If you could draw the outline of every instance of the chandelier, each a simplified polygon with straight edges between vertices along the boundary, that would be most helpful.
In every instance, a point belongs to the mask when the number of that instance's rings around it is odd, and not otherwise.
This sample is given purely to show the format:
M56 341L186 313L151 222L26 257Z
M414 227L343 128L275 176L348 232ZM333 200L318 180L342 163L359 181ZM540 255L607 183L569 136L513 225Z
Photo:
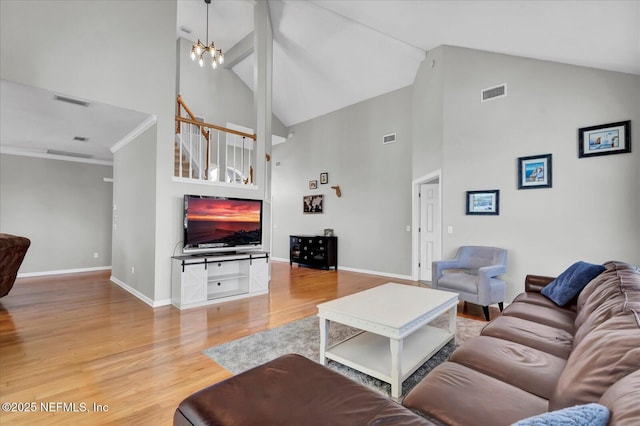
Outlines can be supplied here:
M206 44L202 44L200 40L198 39L197 43L192 46L191 53L191 59L195 61L196 57L198 57L198 64L202 67L204 63L204 55L207 51L211 58L211 64L214 69L216 69L218 64L222 64L224 60L223 54L221 49L216 49L213 40L209 46L208 32L209 26L209 5L211 2L211 0L204 0L207 6L207 14L206 37Z

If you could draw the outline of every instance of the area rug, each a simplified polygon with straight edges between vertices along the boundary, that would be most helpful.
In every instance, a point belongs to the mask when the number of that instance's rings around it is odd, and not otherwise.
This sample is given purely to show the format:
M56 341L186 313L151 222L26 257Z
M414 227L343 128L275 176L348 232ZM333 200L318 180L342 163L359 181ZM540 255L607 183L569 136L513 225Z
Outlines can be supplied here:
M204 350L204 354L233 374L237 374L276 358L289 353L297 353L317 362L319 361L319 324L317 316L311 316L306 318ZM454 344L450 342L424 364L410 377L404 382L401 397L405 395L430 371L439 364L447 360L455 348ZM391 388L389 384L330 360L329 367L358 382L385 395L390 396ZM459 344L479 334L486 322L457 317L457 329L456 336ZM340 341L350 336L356 334L359 330L340 324L332 323L329 332L329 345ZM448 313L433 321L431 325L446 328L448 324Z

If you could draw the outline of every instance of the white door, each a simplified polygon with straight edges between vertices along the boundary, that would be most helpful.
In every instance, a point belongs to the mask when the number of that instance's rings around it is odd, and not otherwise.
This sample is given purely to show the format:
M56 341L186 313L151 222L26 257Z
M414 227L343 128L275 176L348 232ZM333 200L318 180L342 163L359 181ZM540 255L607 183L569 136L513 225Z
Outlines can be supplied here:
M441 241L440 243L441 233L439 195L439 184L424 184L420 185L420 214L419 245L420 281L432 281L432 261L441 259Z

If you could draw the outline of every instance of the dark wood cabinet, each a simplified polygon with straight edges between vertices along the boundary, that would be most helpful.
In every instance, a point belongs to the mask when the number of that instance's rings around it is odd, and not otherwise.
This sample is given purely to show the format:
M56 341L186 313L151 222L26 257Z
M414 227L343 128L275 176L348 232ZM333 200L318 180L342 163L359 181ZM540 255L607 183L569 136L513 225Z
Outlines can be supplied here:
M290 266L295 262L302 266L306 266L327 269L334 267L337 271L337 237L319 236L290 235Z

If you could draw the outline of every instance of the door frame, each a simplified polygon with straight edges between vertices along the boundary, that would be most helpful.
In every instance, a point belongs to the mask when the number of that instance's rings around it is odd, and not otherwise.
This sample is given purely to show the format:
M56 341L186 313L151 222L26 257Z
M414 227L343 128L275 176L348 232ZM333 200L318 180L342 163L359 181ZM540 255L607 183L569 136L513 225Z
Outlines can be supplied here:
M438 201L439 213L438 218L441 235L440 242L440 254L442 251L442 177L441 168L433 172L413 180L412 183L412 266L412 281L418 281L420 277L420 273L418 265L420 258L420 241L418 229L420 225L420 201L419 197L420 185L430 183L438 182Z

